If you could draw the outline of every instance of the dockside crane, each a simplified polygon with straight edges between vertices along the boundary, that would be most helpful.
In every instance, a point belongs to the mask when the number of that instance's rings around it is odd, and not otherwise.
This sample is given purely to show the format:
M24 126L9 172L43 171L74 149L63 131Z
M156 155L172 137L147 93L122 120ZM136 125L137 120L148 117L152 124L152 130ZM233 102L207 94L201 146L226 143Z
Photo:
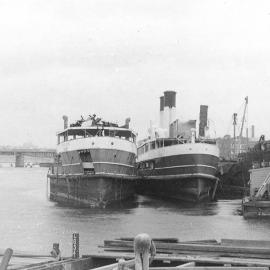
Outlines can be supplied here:
M237 117L237 113L234 113L233 116L234 135L233 142L233 153L234 157L236 157L238 153L239 154L241 150L242 138L244 123L246 119L246 114L248 102L248 96L246 96L245 99L245 103L244 110L241 122L241 126L239 136L238 148L237 146L236 137L236 133Z
M248 97L249 96L245 97L245 104L244 111L242 119L241 128L239 137L242 138L243 128L246 115L246 111L248 103Z
M239 154L241 150L242 139L242 136L244 124L246 117L246 113L248 102L248 96L246 96L245 99L245 104L242 120L241 127L239 137Z

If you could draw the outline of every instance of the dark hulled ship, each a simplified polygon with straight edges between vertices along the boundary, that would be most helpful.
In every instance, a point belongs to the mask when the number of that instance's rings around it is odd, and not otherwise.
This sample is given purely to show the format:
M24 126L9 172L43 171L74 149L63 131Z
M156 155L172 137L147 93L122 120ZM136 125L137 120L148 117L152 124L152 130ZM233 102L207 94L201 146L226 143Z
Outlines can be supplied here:
M242 152L238 154L235 160L228 161L224 161L220 162L219 177L221 180L220 185L218 189L218 193L220 197L225 198L241 198L246 195L249 189L248 186L249 186L250 174L249 170L261 168L270 166L270 140L265 140L265 136L263 134L257 143L253 146Z
M163 96L160 99L160 126L157 128L150 128L150 137L141 142L138 148L138 156L137 161L138 173L142 178L138 185L138 189L140 193L188 201L199 201L214 198L218 180L216 176L219 158L219 150L214 140L205 137L205 130L207 127L207 113L208 107L202 105L200 115L200 133L198 137L196 135L196 120L191 120L182 124L178 119L175 119L176 103L176 92L172 91L165 91Z
M64 130L57 134L58 141L56 163L52 168L48 176L50 180L50 199L57 202L79 206L96 207L104 207L112 203L130 198L134 195L136 174L135 161L137 151L136 146L136 135L129 127L129 119L127 119L126 124L121 127L112 123L102 121L94 115L85 120L80 120L75 123L68 126L68 119L64 116Z

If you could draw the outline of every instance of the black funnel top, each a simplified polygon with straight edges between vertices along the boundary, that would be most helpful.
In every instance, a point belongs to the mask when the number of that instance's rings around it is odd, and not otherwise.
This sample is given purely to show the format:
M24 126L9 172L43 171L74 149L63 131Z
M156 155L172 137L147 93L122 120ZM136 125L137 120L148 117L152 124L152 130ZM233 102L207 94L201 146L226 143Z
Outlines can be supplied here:
M160 99L160 111L164 111L164 96L161 96Z
M165 91L164 94L164 106L166 107L173 108L171 107L176 107L176 92L174 91Z

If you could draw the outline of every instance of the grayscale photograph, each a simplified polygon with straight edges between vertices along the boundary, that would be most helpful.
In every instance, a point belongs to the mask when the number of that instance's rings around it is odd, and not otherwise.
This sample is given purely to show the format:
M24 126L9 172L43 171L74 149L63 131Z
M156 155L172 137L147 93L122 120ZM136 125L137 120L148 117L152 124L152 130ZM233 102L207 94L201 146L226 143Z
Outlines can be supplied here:
M0 0L0 270L224 270L270 270L270 126L268 118L270 114L270 1L239 0L11 0Z

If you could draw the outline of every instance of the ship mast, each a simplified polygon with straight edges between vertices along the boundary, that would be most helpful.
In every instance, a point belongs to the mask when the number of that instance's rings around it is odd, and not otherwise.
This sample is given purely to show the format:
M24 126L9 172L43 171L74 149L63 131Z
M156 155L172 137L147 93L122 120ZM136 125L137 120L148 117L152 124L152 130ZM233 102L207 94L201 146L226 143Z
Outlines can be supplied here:
M234 131L233 144L234 148L233 149L233 158L237 157L236 156L236 133L237 117L237 113L234 113L233 116L233 121Z

